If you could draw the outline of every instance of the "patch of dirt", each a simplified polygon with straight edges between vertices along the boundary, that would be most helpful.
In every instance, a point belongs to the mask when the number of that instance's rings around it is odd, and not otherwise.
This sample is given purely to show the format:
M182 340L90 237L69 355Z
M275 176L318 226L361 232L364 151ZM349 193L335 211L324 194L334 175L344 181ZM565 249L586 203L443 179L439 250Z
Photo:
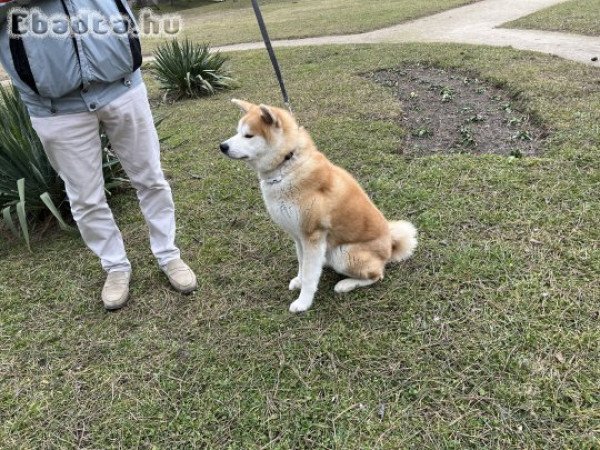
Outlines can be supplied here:
M496 154L519 157L535 155L547 133L542 127L534 123L527 113L523 112L518 103L508 92L483 81L472 75L458 71L428 67L418 65L378 71L369 75L371 80L393 89L403 108L402 125L408 132L399 152L408 156L423 156L447 153Z

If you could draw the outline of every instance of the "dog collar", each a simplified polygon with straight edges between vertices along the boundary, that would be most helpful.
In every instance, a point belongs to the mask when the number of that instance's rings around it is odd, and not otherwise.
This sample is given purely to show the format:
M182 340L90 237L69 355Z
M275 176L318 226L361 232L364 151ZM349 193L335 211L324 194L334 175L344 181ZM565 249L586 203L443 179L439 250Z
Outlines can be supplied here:
M280 165L272 171L282 170L281 169L288 161L292 159L294 155L294 151L290 151L284 158L284 159ZM272 185L276 184L282 181L283 177L284 176L280 175L278 176L270 179L266 179L264 180L266 184Z

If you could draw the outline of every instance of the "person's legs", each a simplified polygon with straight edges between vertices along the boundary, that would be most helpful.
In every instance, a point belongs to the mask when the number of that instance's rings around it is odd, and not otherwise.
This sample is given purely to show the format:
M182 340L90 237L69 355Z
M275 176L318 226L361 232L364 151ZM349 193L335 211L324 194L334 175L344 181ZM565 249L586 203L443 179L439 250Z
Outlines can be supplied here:
M174 205L170 187L164 177L160 162L160 145L147 98L147 92L143 84L98 111L98 116L111 143L112 149L119 158L133 186L136 190L142 212L149 228L151 248L161 268L169 262L180 258L180 251L175 245L175 224Z
M121 234L106 201L102 168L101 142L99 135L99 125L97 117L94 113L79 113L45 118L32 118L32 123L42 143L51 164L64 181L72 213L85 243L101 260L103 269L108 272L126 272L131 270L131 265L127 258Z
M137 193L141 209L149 229L151 249L157 260L159 265L168 277L173 287L182 293L188 293L196 289L197 282L194 273L180 258L180 251L175 244L175 234L176 230L174 204L170 187L164 176L160 161L160 145L149 104L145 86L141 85L98 111L98 115L112 146Z

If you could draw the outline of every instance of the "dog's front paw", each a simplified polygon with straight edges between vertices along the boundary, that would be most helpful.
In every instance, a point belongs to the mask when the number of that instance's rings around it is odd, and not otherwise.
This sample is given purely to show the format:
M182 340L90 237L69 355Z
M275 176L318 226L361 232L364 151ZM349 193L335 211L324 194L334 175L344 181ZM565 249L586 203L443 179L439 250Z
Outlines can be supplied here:
M306 311L310 308L311 304L299 299L290 304L289 311L293 313L305 312Z
M301 288L301 281L300 277L296 277L290 281L289 286L289 290L294 291L292 290L297 290Z

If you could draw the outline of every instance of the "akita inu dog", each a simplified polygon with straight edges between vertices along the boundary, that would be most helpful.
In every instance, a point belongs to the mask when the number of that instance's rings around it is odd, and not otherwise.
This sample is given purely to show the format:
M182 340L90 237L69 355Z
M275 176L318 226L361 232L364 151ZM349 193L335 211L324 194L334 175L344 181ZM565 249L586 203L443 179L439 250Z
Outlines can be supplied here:
M289 290L300 289L300 295L290 306L290 312L304 312L312 305L323 267L327 266L348 277L335 284L335 292L341 293L372 284L383 278L385 266L389 262L405 260L412 255L417 245L417 230L407 221L388 221L372 202L353 177L345 170L331 163L316 147L307 131L298 125L292 116L285 110L264 105L255 105L245 101L233 99L245 114L239 122L236 135L220 144L221 151L231 159L244 160L258 173L264 202L272 219L293 237L295 242L299 266L298 274L289 284Z

